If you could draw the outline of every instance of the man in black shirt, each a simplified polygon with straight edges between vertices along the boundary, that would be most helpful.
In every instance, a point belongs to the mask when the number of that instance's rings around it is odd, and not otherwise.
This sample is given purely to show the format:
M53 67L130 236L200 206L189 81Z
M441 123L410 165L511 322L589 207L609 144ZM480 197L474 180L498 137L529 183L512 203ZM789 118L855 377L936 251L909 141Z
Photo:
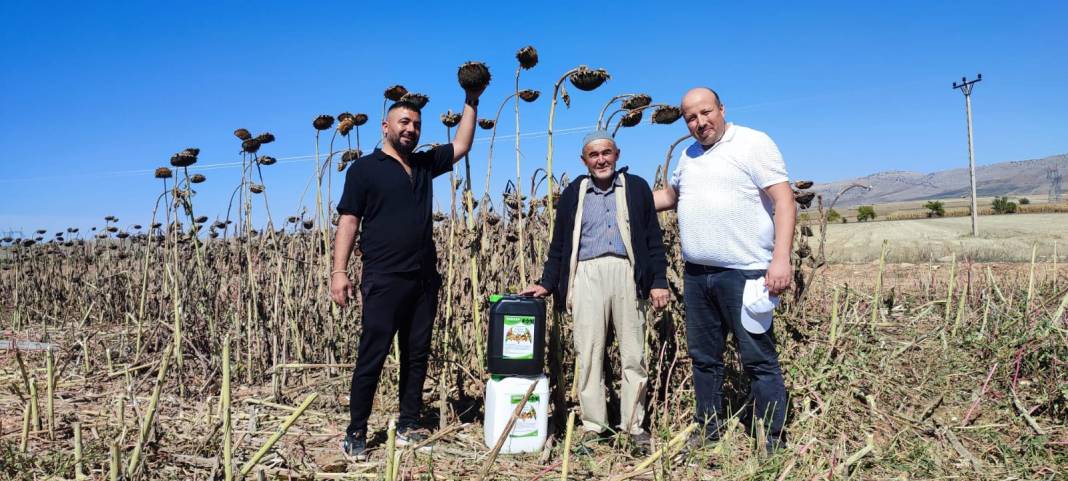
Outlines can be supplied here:
M383 148L359 159L348 169L343 193L337 207L339 214L330 284L331 298L342 307L353 297L353 287L347 275L347 266L354 242L362 223L363 274L359 285L363 302L362 330L350 391L350 421L342 447L347 455L365 458L367 422L385 358L396 334L400 345L400 414L397 425L398 445L426 439L426 432L418 428L418 417L422 404L422 393L441 278L436 271L436 253L432 237L432 179L446 172L471 149L481 89L466 92L465 107L453 141L424 152L413 152L419 143L421 128L421 108L409 102L399 101L391 106L382 125L384 137Z

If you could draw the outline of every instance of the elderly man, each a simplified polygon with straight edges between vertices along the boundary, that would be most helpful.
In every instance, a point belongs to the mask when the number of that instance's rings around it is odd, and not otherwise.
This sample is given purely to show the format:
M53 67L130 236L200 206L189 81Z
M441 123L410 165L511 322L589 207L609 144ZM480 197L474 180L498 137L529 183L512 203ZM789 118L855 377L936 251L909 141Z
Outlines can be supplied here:
M665 254L650 187L643 178L615 169L620 152L612 136L599 129L584 138L581 158L590 173L579 177L565 188L559 199L554 231L541 280L523 291L525 295L545 296L554 292L557 310L569 309L574 315L574 339L578 368L577 380L584 442L600 439L608 426L602 366L608 324L612 324L619 342L622 370L620 431L629 434L633 445L644 452L648 450L651 440L642 427L645 405L643 395L647 378L644 357L644 300L648 298L656 309L662 309L668 302Z
M453 141L424 152L415 152L421 134L421 114L419 106L402 100L393 104L382 123L383 148L360 158L348 169L343 193L337 207L340 216L336 235L330 286L332 300L344 307L353 295L353 289L347 274L348 260L362 222L363 233L361 240L363 271L360 287L363 303L362 329L350 391L350 421L342 447L345 453L358 459L365 458L367 424L384 361L395 335L399 337L400 356L399 417L397 425L398 444L422 441L427 435L418 425L432 331L441 279L436 270L436 252L432 237L432 179L446 172L471 149L476 120L478 99L482 91L467 91L462 117Z
M724 370L723 355L727 333L733 333L744 369L752 381L749 407L754 418L764 421L769 452L784 445L783 428L788 401L771 328L771 316L778 294L789 287L792 276L790 256L796 209L782 156L774 142L765 133L725 122L725 109L717 93L707 88L694 88L684 95L681 106L684 120L695 141L682 155L668 187L654 193L657 210L677 208L682 251L685 262L684 293L688 349L693 362L697 421L705 426L704 437L694 437L694 445L718 439L725 412L722 397Z

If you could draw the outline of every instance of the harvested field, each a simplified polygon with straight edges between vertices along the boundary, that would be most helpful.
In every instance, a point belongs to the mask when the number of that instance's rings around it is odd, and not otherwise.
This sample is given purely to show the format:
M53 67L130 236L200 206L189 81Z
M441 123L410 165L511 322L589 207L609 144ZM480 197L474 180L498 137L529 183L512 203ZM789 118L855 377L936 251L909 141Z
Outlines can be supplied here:
M951 255L955 253L958 259L969 259L986 262L1030 262L1033 247L1037 246L1036 257L1041 262L1052 262L1055 248L1062 263L1068 252L1068 214L1016 214L978 217L980 237L972 238L970 216L862 223L828 224L826 249L828 260L835 262L878 262L883 239L891 243L886 259L891 262L903 262L920 263L936 261L948 262Z
M1068 343L1066 270L1051 264L926 264L830 265L818 272L803 299L784 302L778 320L780 350L791 403L788 420L789 448L770 457L763 454L744 425L745 409L733 409L736 421L719 444L684 454L670 441L690 426L694 402L681 311L680 262L673 221L664 234L671 245L673 304L648 330L650 377L649 427L664 455L647 460L630 455L621 439L596 446L586 455L563 448L566 413L578 408L571 388L570 318L552 319L553 437L540 454L492 457L481 439L482 353L484 322L474 315L471 292L500 292L520 286L511 223L486 224L481 238L458 218L437 223L436 235L443 252L440 271L447 277L425 394L427 426L437 427L436 445L427 453L398 448L394 464L388 461L387 423L396 412L396 358L388 359L372 419L371 460L357 464L343 459L337 447L348 419L347 393L359 330L358 308L337 309L329 303L321 270L321 234L313 229L198 242L176 236L114 239L66 247L56 244L6 248L11 256L0 276L4 337L25 349L0 346L0 478L9 479L76 478L79 471L94 479L107 479L111 470L128 479L224 479L225 459L232 457L234 477L263 474L269 479L384 479L388 470L398 479L488 479L560 479L565 457L571 479L922 479L966 477L973 479L1063 479L1068 469ZM735 408L745 405L746 381L731 351L726 391ZM543 249L544 218L535 209L526 233L531 251ZM475 264L483 287L472 291L470 275ZM56 347L49 353L22 341L47 342ZM483 256L476 264L464 255L471 246ZM228 386L222 382L227 365L232 373Z

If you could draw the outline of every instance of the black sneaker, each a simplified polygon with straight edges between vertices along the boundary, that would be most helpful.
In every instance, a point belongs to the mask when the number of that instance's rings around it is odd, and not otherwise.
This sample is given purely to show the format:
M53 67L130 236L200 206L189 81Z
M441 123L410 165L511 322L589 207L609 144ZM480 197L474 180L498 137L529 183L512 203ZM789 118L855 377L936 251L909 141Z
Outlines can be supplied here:
M363 433L358 433L356 434L348 434L341 443L341 449L346 456L356 461L365 461L367 458L367 450L365 437Z
M405 446L418 444L429 438L430 434L428 430L414 426L403 426L396 429L396 446Z

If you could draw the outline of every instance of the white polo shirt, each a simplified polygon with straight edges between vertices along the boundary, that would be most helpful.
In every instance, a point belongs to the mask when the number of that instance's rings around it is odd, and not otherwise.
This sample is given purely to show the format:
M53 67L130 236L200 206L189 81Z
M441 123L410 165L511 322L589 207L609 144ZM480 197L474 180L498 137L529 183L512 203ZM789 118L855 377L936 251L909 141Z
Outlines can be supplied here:
M702 265L739 269L767 269L771 261L774 242L773 202L763 190L772 185L789 181L780 150L766 133L729 123L720 141L706 151L699 142L694 142L683 154L671 178L671 184L678 194L677 209L682 251L685 261Z

